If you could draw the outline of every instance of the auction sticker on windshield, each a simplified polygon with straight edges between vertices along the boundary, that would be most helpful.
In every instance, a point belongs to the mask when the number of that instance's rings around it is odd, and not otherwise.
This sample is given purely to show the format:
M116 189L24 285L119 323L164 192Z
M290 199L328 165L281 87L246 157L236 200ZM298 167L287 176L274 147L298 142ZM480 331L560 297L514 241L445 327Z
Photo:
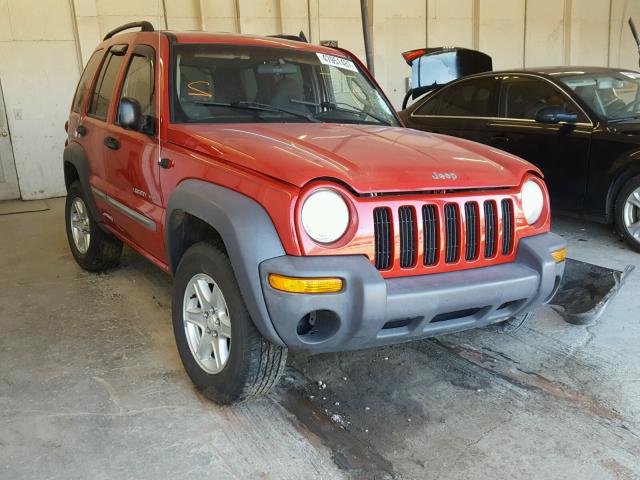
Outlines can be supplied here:
M340 57L316 52L317 55L321 63L327 65L345 69L355 72L358 72L356 65L350 60Z

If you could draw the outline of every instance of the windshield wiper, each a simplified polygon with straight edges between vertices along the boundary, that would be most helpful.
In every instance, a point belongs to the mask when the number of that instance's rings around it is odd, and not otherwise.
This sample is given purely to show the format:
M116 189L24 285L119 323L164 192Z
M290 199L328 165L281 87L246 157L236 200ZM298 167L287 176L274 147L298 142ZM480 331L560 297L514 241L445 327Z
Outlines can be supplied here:
M363 109L359 109L359 108L350 104L339 102L329 102L325 101L320 103L313 102L295 99L290 99L290 103L296 103L324 108L331 110L357 114L363 114L368 116L385 125L389 126L393 125L389 121L377 115L371 113ZM325 113L324 111L319 114Z
M236 102L198 102L198 104L206 106L215 106L239 109L257 111L267 111L285 113L294 116L307 119L312 122L317 123L321 121L312 116L312 115L267 104L250 101L238 101Z

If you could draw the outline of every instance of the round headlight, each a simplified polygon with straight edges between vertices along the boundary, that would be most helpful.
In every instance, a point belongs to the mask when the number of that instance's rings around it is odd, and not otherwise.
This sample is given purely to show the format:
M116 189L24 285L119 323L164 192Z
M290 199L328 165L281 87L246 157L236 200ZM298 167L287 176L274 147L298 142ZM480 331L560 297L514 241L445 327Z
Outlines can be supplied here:
M341 195L334 191L329 189L321 189L311 194L305 201L302 207L301 214L302 225L307 234L315 241L321 243L331 243L339 239L346 232L349 222L349 210L345 201Z
M524 184L521 192L522 206L526 220L530 225L535 223L539 219L543 209L544 203L544 194L539 184L532 180L527 180Z

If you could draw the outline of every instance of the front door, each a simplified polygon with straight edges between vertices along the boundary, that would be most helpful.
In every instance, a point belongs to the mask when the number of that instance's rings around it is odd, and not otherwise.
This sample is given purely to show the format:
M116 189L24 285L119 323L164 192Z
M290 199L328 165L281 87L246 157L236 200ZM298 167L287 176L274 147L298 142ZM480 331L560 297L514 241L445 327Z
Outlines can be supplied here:
M108 195L114 208L114 222L119 230L135 244L144 245L144 250L160 261L165 260L162 220L163 211L159 182L158 147L156 117L156 50L152 45L138 44L133 47L127 61L124 77L114 104L116 114L105 130L106 160L105 165L109 188ZM120 100L125 97L136 101L140 108L142 122L138 129L126 129L119 125L117 110Z
M0 200L4 200L20 198L17 176L14 160L8 124L2 92L1 83L0 86Z
M501 89L500 118L487 127L493 141L492 145L525 159L540 168L544 175L554 209L570 211L577 211L581 209L586 193L589 149L593 126L590 121L573 100L547 80L539 77L524 75L511 75L503 79ZM578 122L574 124L544 124L536 121L536 112L546 106L557 106L578 115Z

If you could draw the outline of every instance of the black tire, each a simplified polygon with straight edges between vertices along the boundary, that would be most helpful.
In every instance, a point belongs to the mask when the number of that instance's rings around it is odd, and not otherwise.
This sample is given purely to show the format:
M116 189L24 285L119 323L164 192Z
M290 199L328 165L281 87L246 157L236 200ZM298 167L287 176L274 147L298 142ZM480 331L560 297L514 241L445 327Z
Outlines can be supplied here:
M208 398L220 404L229 404L236 403L267 392L276 384L286 365L287 349L273 344L264 338L257 330L246 308L230 262L222 246L212 242L200 242L190 247L183 256L176 271L172 301L172 318L177 347L185 370L195 385ZM207 274L220 289L226 303L231 326L231 337L228 359L219 373L209 373L198 364L189 346L183 320L183 304L186 290L192 278L199 274Z
M616 230L626 242L630 246L640 252L640 239L633 236L629 231L625 224L624 213L626 203L631 194L640 187L640 175L631 178L625 183L617 197L614 211ZM636 221L640 221L640 207L636 211Z
M121 241L105 231L100 227L87 208L88 202L79 182L76 181L69 187L66 199L65 212L65 221L67 236L70 248L73 255L78 264L84 269L91 272L98 272L116 267L119 263L122 253L123 245ZM72 231L71 218L71 212L75 199L80 199L86 209L87 214L90 237L88 248L85 252L80 251L75 242Z
M496 330L501 333L513 333L515 332L524 326L535 316L535 312L526 312L516 316L510 317L503 321L494 325Z

